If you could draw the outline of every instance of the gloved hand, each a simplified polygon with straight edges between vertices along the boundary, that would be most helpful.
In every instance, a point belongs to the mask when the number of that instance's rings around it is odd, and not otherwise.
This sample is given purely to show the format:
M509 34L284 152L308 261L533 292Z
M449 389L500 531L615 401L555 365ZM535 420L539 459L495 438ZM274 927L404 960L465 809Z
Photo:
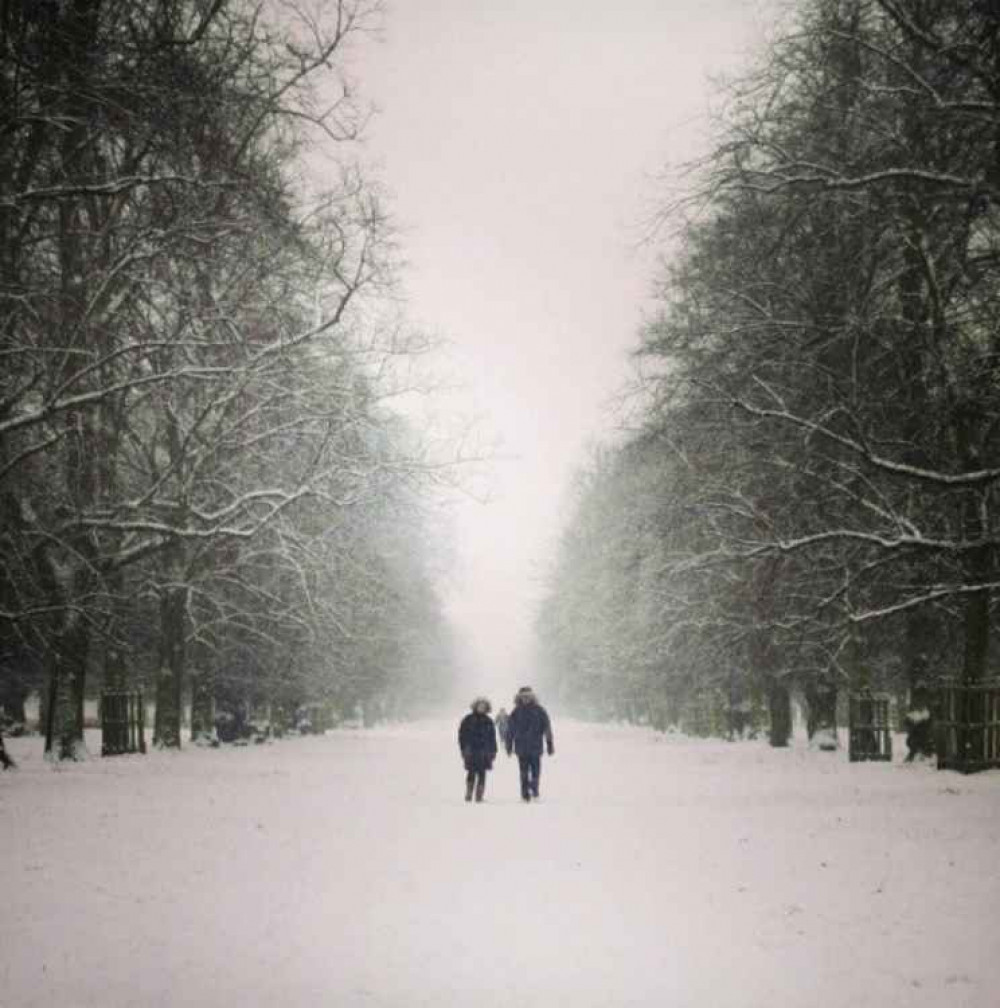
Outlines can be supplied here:
M555 755L554 754L554 747L552 746L548 746L547 748L547 752L550 757Z

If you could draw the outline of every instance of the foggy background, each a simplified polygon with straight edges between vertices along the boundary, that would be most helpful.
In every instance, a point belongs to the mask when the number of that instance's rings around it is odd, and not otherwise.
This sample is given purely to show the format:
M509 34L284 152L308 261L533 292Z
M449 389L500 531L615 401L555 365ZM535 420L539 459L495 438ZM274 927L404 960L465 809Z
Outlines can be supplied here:
M483 0L398 0L388 6L384 36L358 48L352 68L362 90L379 107L366 132L366 149L386 185L409 266L404 276L409 318L447 343L447 368L463 389L433 397L437 407L477 421L480 435L495 447L487 504L468 498L455 505L456 566L443 591L462 646L460 692L487 690L499 706L520 682L532 681L531 612L569 497L571 473L584 459L588 442L615 423L613 400L627 376L627 353L635 344L657 251L644 240L650 214L666 195L657 178L705 149L715 78L738 65L759 42L767 22L763 2L631 0L619 5L579 0L520 0L502 5Z

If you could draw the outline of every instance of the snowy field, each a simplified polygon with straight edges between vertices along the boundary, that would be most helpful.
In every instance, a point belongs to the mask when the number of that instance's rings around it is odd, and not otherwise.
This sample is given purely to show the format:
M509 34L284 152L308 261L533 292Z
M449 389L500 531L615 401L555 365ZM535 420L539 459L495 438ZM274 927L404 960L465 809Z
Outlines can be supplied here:
M963 778L912 765L850 765L844 755L659 737L644 730L555 723L557 755L543 764L542 802L524 807L518 797L515 762L501 757L482 807L462 802L463 776L455 740L451 721L289 740L259 747L123 757L52 769L43 763L37 738L8 743L21 768L0 778L0 1002L4 1006L382 1006L759 1008L955 1008L1000 1005L1000 773Z

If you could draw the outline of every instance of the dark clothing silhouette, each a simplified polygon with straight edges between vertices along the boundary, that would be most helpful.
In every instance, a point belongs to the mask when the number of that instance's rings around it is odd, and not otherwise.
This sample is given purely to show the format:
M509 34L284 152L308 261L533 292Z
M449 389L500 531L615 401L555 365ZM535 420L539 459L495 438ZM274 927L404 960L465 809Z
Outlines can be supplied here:
M530 756L541 755L544 746L551 756L554 751L553 736L549 717L545 709L534 700L523 703L519 703L511 713L508 720L506 746L508 752L513 751L519 756Z
M505 745L507 753L515 752L518 756L522 800L527 801L539 797L539 783L543 746L550 756L554 754L554 742L550 719L546 711L537 701L533 692L528 688L523 688L517 695L514 709L508 719Z
M486 714L474 712L465 716L460 725L458 739L459 745L467 770L487 770L491 768L498 751L496 732L492 719Z
M533 755L518 755L521 792L522 799L539 798L539 783L541 768L541 753Z
M497 739L494 723L487 713L477 710L474 702L472 712L464 717L459 727L458 741L466 771L466 801L471 801L474 793L477 802L482 801L484 796L487 771L491 769L497 753ZM485 702L486 709L490 706Z

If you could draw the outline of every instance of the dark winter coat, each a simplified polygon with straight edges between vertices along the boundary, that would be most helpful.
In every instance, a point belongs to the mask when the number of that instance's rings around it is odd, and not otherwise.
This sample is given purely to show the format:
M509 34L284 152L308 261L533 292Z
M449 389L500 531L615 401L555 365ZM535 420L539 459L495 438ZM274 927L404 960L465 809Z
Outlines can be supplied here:
M543 750L543 741L550 756L554 751L553 735L549 716L543 707L535 701L518 703L510 714L507 725L506 746L508 754L513 750L520 756L540 756Z
M491 769L497 753L497 740L495 727L491 718L485 713L472 712L464 717L459 727L458 742L467 771L477 771Z

